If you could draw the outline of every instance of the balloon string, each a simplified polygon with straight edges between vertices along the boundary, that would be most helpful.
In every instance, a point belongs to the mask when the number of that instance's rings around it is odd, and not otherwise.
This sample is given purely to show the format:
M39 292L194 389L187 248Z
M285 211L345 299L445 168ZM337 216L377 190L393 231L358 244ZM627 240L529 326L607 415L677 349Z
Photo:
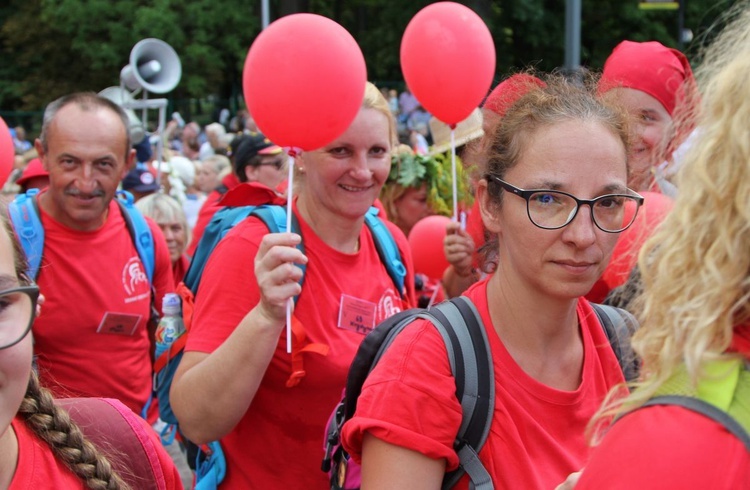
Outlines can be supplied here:
M292 232L292 210L294 178L294 169L295 157L300 151L295 148L285 148L288 155L288 172L286 225L286 231ZM292 354L292 318L293 298L288 298L286 305L286 343L287 353Z
M455 126L452 126L450 135L451 153L451 162L452 184L453 206L453 220L455 223L458 219L458 206L457 183L456 155L455 140Z

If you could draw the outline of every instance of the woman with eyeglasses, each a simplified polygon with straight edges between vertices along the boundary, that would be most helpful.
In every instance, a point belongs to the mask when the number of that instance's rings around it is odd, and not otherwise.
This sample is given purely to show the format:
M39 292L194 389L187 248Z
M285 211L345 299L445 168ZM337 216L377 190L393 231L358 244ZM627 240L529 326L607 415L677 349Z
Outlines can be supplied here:
M146 474L130 467L130 461L124 461L120 454L106 456L86 438L84 433L63 408L58 407L51 393L40 385L36 372L32 370L32 343L31 327L38 310L39 288L24 276L27 264L3 214L0 220L0 488L15 489L56 488L73 489L130 489L133 481L148 481ZM172 489L180 488L179 476L155 433L139 418L116 400L112 400L129 424L142 424L142 432L133 429L133 439L137 435L153 435L150 441L138 440L137 444L154 452L151 462L160 468L147 476L162 482L163 488ZM116 472L114 463L131 472L125 479ZM97 425L95 418L87 429L108 430ZM123 441L110 440L110 446L115 447Z
M627 188L627 115L597 99L593 90L579 88L561 78L549 77L545 87L535 86L513 103L488 138L484 178L478 182L477 197L484 226L497 238L491 244L496 272L463 293L477 307L489 339L495 379L494 414L488 439L478 455L497 488L551 489L585 464L588 452L584 429L610 388L625 381L617 359L590 304L583 297L602 272L620 233L629 226L643 198ZM399 335L365 382L355 416L344 427L344 446L362 466L362 488L440 488L445 472L456 469L459 460L453 445L461 420L461 408L444 343L436 328L424 320L416 320ZM465 475L456 488L468 488Z

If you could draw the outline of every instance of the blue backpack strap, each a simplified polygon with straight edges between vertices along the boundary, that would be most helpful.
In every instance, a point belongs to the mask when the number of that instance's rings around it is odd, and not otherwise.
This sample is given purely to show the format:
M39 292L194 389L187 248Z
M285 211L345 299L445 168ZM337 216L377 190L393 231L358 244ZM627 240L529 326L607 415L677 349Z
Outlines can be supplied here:
M117 196L117 202L121 208L122 214L132 238L138 254L144 265L150 285L153 285L154 272L155 268L155 248L153 236L150 228L145 218L135 206L133 195L126 191L118 191Z
M404 284L406 273L406 269L402 261L398 247L392 235L384 223L377 215L379 211L377 207L371 207L365 216L365 223L371 231L377 251L383 264L402 298L404 298L406 293Z
M36 189L30 189L24 194L18 194L9 205L8 209L11 222L25 254L29 266L26 273L30 279L36 280L40 269L44 245L44 230L40 219L36 195L40 191Z

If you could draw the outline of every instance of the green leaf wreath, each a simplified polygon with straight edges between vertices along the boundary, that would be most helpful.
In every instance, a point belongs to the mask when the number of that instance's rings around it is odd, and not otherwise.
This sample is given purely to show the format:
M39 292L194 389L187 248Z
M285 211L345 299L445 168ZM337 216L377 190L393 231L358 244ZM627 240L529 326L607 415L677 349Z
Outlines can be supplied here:
M423 183L427 183L428 203L435 213L446 216L451 216L453 212L453 204L451 170L451 157L450 152L436 155L417 155L406 152L400 152L392 156L392 164L387 184L395 183L405 187L420 187ZM473 203L473 197L470 187L469 175L470 169L466 169L457 155L456 157L456 170L458 201L461 208L468 209Z

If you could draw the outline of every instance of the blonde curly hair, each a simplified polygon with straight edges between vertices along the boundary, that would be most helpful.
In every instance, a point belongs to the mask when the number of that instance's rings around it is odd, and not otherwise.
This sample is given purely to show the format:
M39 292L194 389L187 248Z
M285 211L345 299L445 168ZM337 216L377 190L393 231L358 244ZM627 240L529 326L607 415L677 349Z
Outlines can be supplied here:
M643 278L644 292L634 303L643 326L632 339L633 347L644 363L642 377L635 385L636 390L624 399L613 391L593 421L593 427L600 430L612 416L638 407L648 400L683 364L693 384L705 375L704 366L711 361L733 355L726 352L731 343L735 326L750 321L750 152L750 4L743 1L744 8L706 51L698 75L703 99L694 118L700 122L696 138L678 178L679 192L674 209L639 253L639 267Z

